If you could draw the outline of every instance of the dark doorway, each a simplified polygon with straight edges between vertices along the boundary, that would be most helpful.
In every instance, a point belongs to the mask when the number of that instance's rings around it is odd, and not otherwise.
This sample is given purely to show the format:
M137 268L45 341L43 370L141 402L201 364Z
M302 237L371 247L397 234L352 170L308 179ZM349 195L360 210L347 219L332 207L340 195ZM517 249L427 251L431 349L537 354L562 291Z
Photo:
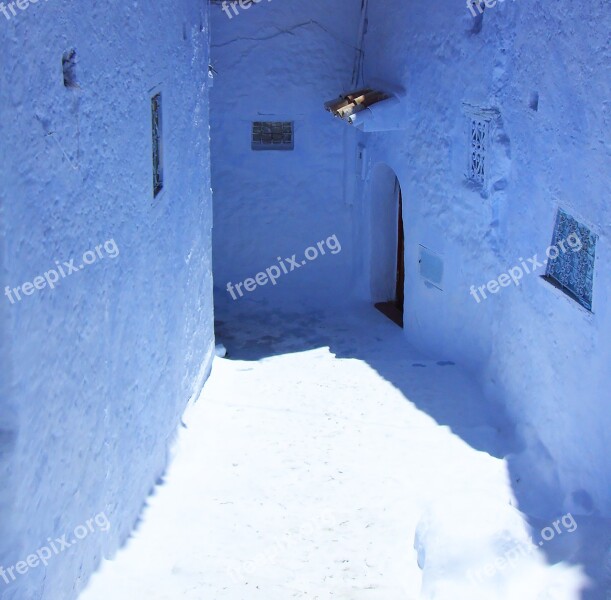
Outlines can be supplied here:
M398 201L397 235L396 272L395 295L392 300L375 304L376 308L386 316L401 327L404 325L404 290L405 276L404 253L404 232L403 223L402 192L398 180L395 180L395 191Z
M398 195L398 201L399 207L398 209L397 260L396 292L395 299L397 307L403 317L404 301L404 284L405 280L404 259L404 234L403 221L402 198L402 192L399 186Z

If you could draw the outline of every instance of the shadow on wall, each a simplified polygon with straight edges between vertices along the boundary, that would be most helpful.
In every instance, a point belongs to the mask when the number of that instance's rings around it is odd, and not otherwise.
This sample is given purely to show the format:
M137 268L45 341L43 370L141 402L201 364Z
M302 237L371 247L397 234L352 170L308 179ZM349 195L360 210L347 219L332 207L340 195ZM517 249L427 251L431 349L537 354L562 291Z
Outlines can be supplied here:
M364 239L371 240L370 263L368 270L370 274L371 288L371 295L373 302L383 302L395 298L397 243L398 199L398 181L394 171L385 164L379 164L372 170L370 189L371 202L369 204L370 215L365 221L369 224L370 230Z
M521 511L534 531L539 531L566 510L552 459L534 435L530 440L520 434L502 406L486 400L471 379L460 367L460 357L425 358L406 343L402 330L386 319L371 306L355 306L353 310L334 313L319 311L290 312L252 301L239 305L221 305L217 307L216 337L228 349L228 359L256 361L272 356L326 347L338 358L362 360L396 388L421 411L432 417L439 425L446 426L473 448L506 461L513 492ZM541 549L549 565L562 561L581 566L589 577L599 584L597 588L583 591L582 600L608 600L603 589L611 583L611 565L604 562L609 549L604 547L605 540L611 539L611 520L601 519L593 508L591 514L573 514L579 525L578 534L564 537L561 547L551 544ZM606 527L607 534L601 534L601 527ZM451 402L447 396L451 389Z

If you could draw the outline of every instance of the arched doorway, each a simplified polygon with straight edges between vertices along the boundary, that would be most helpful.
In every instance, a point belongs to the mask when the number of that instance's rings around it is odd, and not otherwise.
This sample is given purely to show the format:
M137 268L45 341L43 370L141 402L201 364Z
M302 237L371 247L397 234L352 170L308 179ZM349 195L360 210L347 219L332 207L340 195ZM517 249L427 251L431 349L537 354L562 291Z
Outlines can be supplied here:
M374 304L381 312L403 328L405 272L404 253L403 202L401 187L397 177L391 168L383 164L377 166L374 170L371 183L371 212L370 216L371 230L371 293Z

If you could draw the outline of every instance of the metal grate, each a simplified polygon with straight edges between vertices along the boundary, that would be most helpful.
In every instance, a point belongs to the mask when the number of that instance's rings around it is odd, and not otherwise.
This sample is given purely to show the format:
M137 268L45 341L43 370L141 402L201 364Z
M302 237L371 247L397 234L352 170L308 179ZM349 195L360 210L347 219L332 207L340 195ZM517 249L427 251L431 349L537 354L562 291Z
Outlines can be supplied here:
M552 245L562 248L566 241L572 242L570 250L559 253L557 257L550 257L547 265L546 278L588 310L592 309L595 250L597 235L592 233L590 229L562 210L558 210Z
M152 152L153 174L153 192L155 197L160 193L163 188L163 156L162 133L162 98L161 93L157 93L151 99L152 131Z
M251 146L253 150L294 150L294 141L293 122L259 122L252 122L252 137Z
M468 179L478 184L484 185L486 176L486 157L488 142L490 124L488 120L472 117L470 119L470 146L469 161L467 175Z

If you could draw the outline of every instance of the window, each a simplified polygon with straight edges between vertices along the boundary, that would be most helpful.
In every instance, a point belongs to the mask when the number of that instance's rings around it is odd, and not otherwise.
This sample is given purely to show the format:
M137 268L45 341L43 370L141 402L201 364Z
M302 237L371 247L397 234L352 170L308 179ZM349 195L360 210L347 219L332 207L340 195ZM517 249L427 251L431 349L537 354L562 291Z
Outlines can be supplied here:
M253 150L294 150L293 122L252 122L252 137L251 146Z
M162 131L162 98L161 93L157 93L151 99L152 131L152 156L153 178L153 193L155 198L160 193L163 188L163 154Z
M558 210L551 249L556 247L558 252L547 251L549 258L545 278L588 310L592 310L593 284L595 249L597 238L588 228L562 210Z
M484 119L473 116L470 120L470 149L467 178L472 181L479 184L484 185L486 174L486 156L488 144L489 132L489 121Z
M63 53L62 58L62 67L64 86L67 88L78 88L76 73L76 58L77 60L76 50L73 48Z
M467 180L485 190L490 177L491 167L489 163L492 147L492 135L500 114L496 108L485 108L469 104L463 102L463 111L468 119L468 155L466 175Z

